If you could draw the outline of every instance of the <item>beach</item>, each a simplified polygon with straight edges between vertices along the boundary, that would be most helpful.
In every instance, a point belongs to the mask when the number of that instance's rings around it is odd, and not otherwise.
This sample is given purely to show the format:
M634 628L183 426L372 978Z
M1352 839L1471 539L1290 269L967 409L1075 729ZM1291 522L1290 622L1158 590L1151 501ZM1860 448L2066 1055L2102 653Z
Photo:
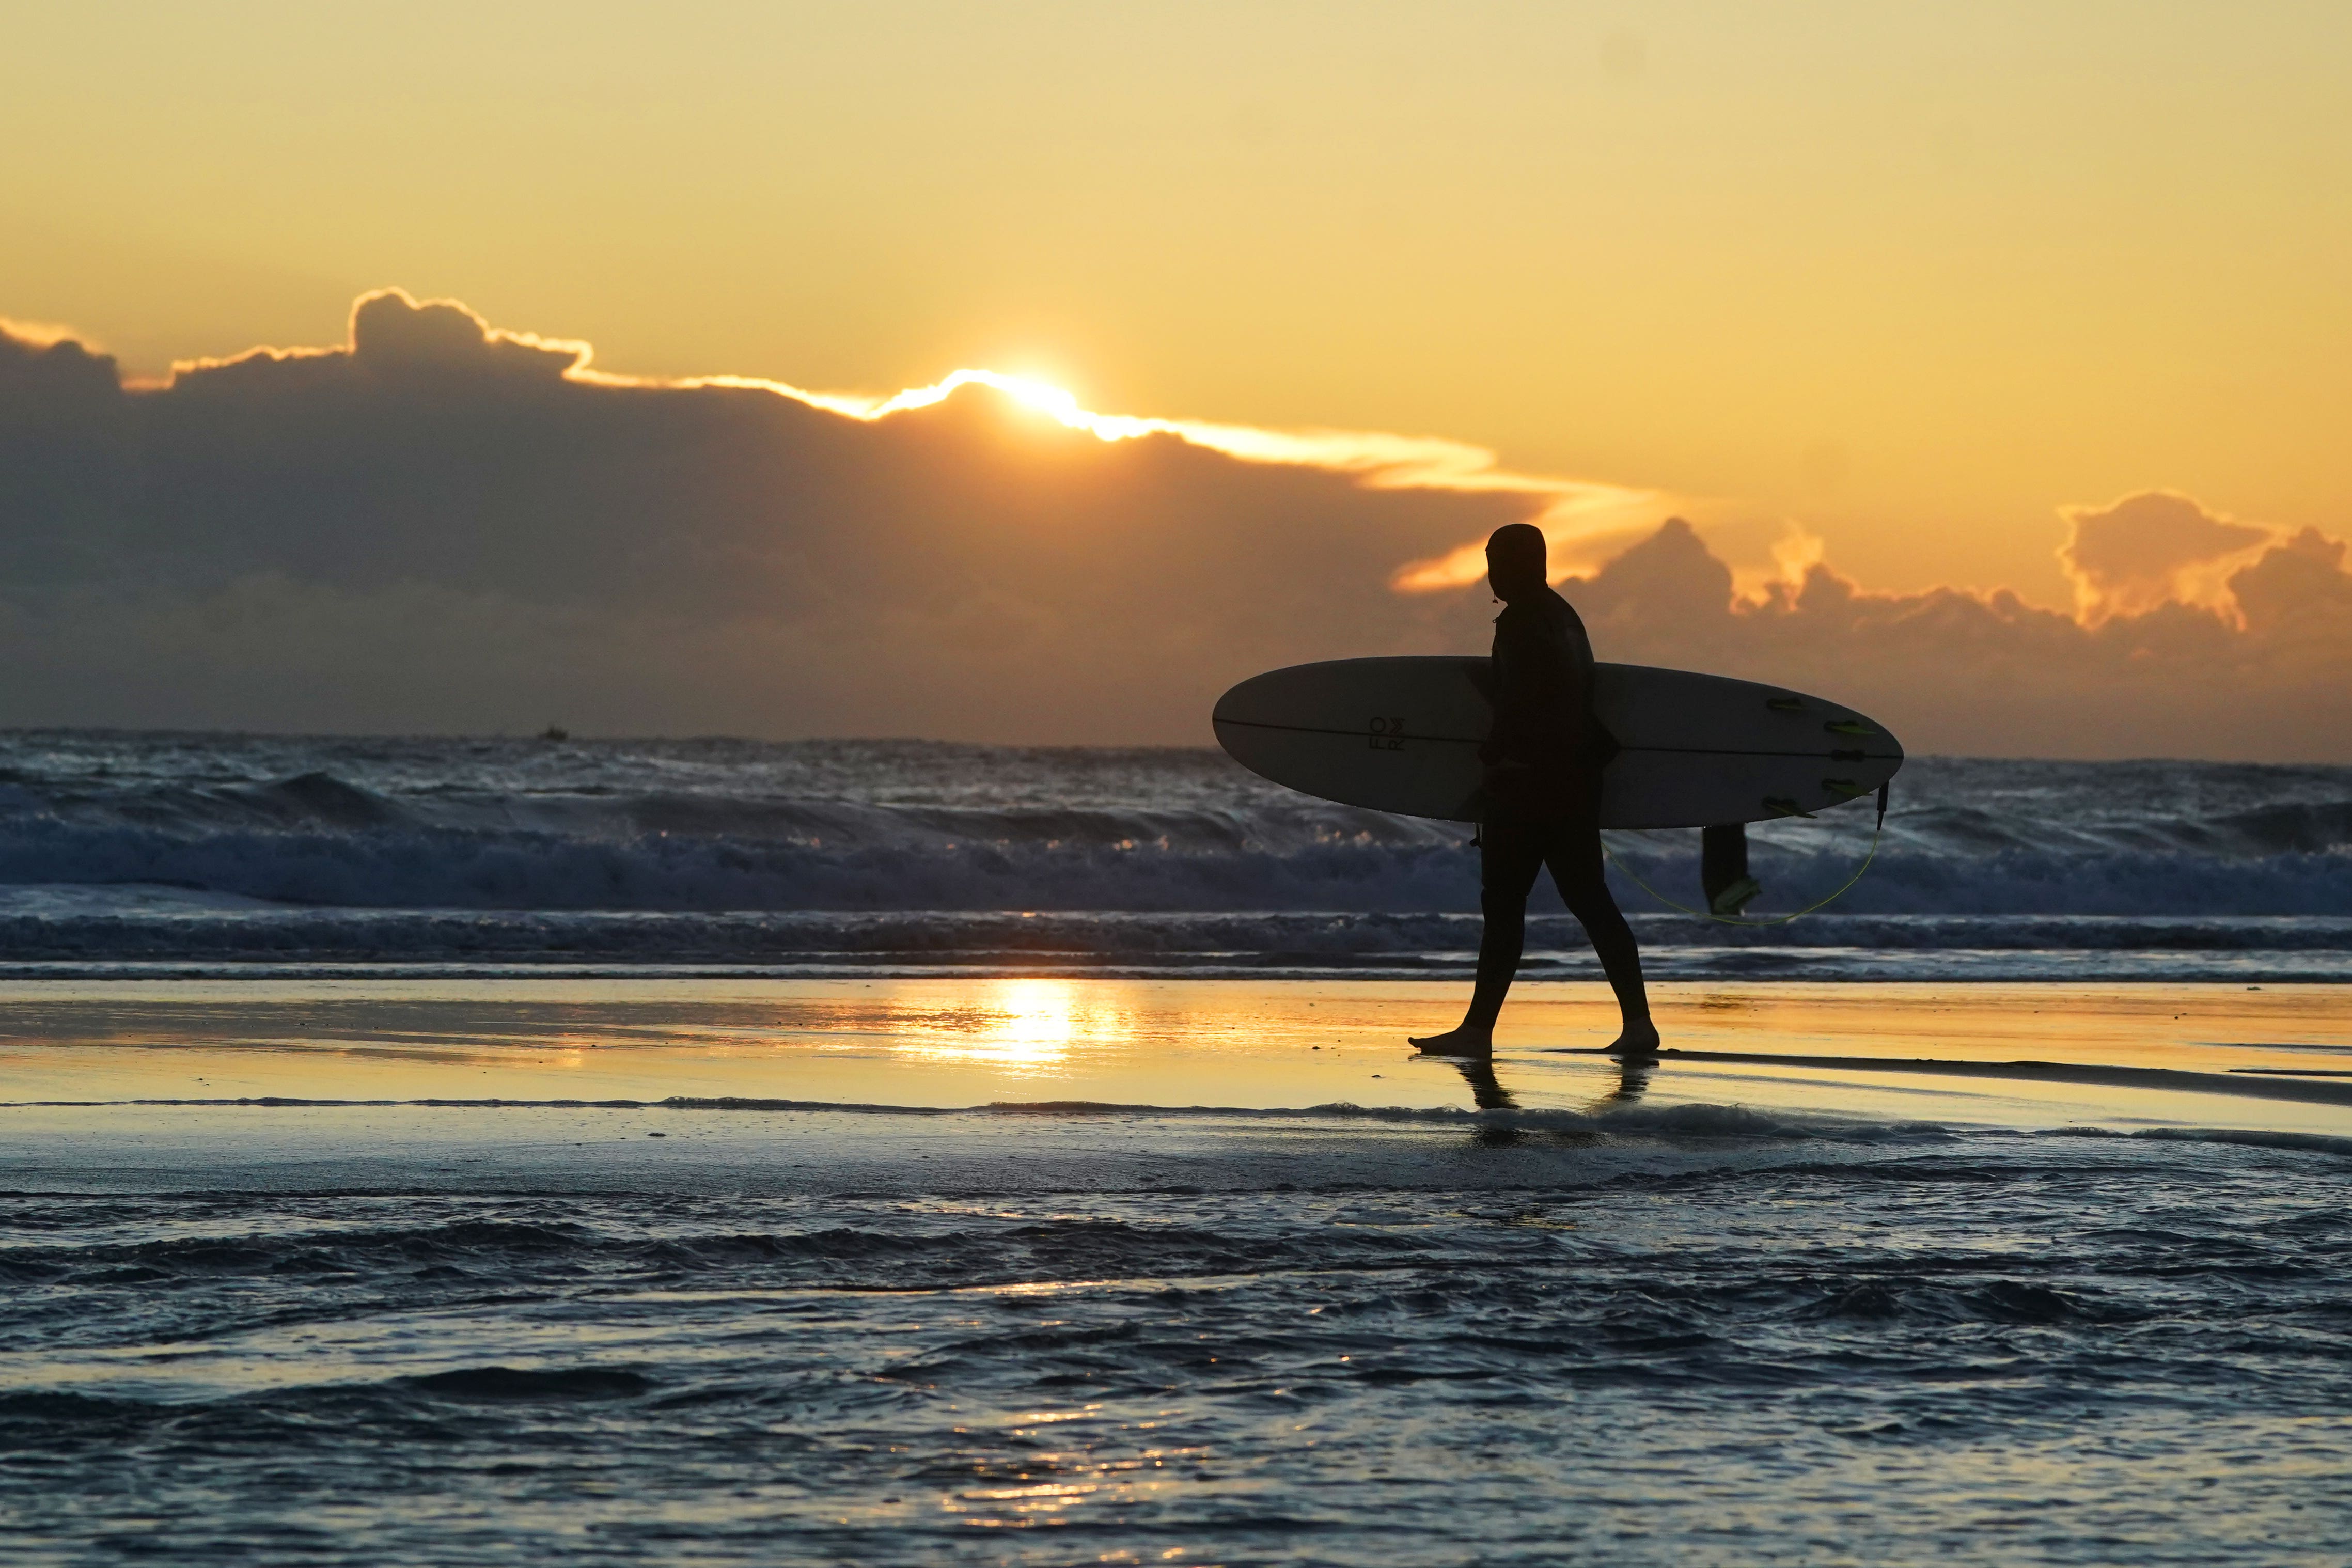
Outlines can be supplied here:
M1658 1003L1673 1055L1633 1072L1599 1055L1612 1012L1597 984L1528 984L1488 1069L1417 1056L1402 1037L1460 1000L1454 984L1080 979L350 979L16 981L3 986L8 1209L0 1475L16 1560L487 1562L523 1551L594 1561L2206 1561L2227 1552L2318 1563L2343 1554L2347 1219L2352 1072L2352 1006L2340 988L2302 985L1665 984Z

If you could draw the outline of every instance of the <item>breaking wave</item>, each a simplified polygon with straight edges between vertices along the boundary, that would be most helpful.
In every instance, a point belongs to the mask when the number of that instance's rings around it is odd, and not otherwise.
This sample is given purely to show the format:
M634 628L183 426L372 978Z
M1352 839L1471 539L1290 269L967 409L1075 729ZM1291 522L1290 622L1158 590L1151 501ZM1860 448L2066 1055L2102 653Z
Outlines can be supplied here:
M1475 939L1476 868L1465 828L1318 803L1264 784L1210 751L989 748L909 742L349 741L27 732L0 738L0 935L23 960L236 958L736 963L844 953L986 963L1059 954L1150 963L1290 955L1302 965L1415 967L1417 955L1457 953ZM1643 929L1644 942L1719 953L1733 972L1766 950L1854 952L2352 953L2352 768L1917 759L1905 770L1874 866L1832 911L1765 936L1662 913ZM1812 900L1843 882L1872 841L1867 807L1753 830L1761 915ZM1670 899L1696 900L1696 833L1612 835L1620 865ZM1534 933L1538 946L1581 947L1558 915ZM1635 914L1659 907L1620 874L1621 900Z

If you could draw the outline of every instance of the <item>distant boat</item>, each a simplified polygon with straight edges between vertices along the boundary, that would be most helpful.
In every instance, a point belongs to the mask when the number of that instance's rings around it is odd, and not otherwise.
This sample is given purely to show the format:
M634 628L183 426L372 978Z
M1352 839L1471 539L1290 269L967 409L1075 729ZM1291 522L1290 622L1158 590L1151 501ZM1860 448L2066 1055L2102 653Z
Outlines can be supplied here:
M557 724L551 723L540 734L539 739L548 742L565 742L570 738L568 731Z

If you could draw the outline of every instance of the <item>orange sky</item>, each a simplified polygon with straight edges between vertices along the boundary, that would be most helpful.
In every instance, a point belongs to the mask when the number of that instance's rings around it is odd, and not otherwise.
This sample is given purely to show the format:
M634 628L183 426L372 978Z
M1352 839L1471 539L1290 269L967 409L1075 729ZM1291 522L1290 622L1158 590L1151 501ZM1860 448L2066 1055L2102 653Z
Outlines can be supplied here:
M463 299L497 322L592 340L614 372L765 375L804 386L891 393L970 364L1045 377L1099 409L1273 427L1393 431L1486 447L1513 469L1671 497L1734 565L1759 572L1794 524L1868 586L2011 585L2035 604L2072 607L2059 510L2165 488L2266 527L2352 532L2352 14L2339 5L417 5L384 12L232 2L199 9L94 4L13 16L0 145L10 237L0 250L0 316L73 326L141 372L260 343L336 342L352 298L384 282Z

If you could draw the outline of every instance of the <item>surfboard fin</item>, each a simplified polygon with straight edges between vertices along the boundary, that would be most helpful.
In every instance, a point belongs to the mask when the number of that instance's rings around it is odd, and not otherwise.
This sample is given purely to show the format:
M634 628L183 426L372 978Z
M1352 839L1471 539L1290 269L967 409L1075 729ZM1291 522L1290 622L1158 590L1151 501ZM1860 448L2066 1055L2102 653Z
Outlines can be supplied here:
M1709 899L1709 911L1723 918L1737 918L1742 914L1747 904L1760 895L1762 889L1759 883L1752 877L1744 877Z
M1875 737L1879 732L1870 725L1853 720L1838 720L1826 722L1823 727L1826 731L1836 734L1862 737Z
M1801 699L1792 696L1783 696L1766 700L1766 706L1770 710L1783 712L1798 712L1803 710L1804 704Z
M1848 800L1862 798L1873 793L1871 789L1847 778L1824 777L1822 781L1822 787Z
M1748 873L1747 840L1743 823L1706 826L1702 831L1701 881L1709 911L1726 918L1738 917L1744 906L1761 893L1760 884Z
M1762 806L1778 817L1799 817L1810 820L1814 818L1814 814L1802 809L1795 801L1782 797L1766 797L1761 802Z

